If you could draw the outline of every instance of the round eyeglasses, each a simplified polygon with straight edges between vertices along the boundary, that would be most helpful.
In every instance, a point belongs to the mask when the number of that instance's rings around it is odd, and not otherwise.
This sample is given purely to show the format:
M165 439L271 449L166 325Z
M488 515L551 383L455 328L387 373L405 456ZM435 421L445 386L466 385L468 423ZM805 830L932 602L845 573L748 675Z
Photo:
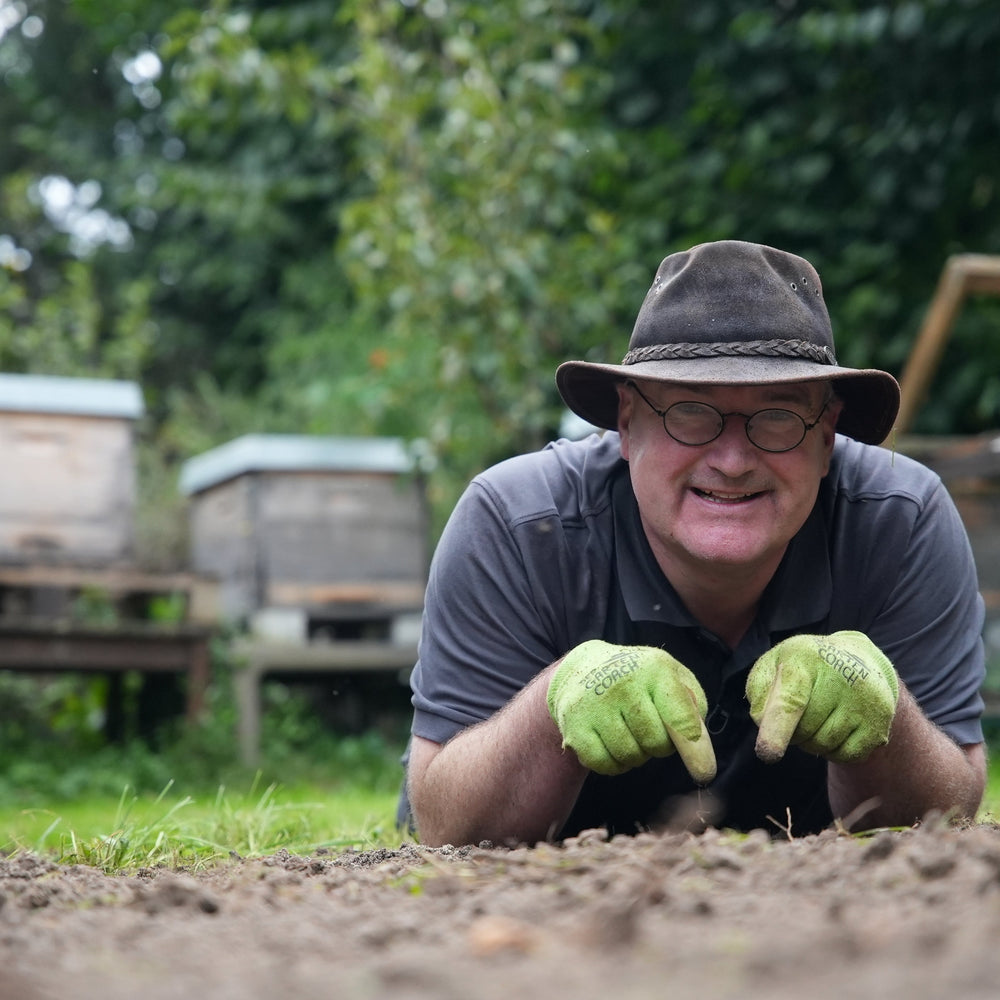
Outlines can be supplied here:
M751 443L761 450L772 453L780 453L794 450L804 440L806 433L818 425L822 416L833 397L828 397L815 420L810 423L793 411L781 408L767 408L748 414L737 412L724 413L708 403L697 401L678 401L664 410L658 409L630 379L625 384L632 388L661 419L666 432L674 441L687 446L701 446L712 442L722 434L727 417L737 416L745 418L745 432Z

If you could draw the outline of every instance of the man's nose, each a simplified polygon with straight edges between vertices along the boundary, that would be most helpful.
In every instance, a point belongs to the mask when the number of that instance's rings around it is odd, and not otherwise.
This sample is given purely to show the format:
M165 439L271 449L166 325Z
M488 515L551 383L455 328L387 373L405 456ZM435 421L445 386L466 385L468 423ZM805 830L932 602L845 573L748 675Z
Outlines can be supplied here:
M720 435L706 446L710 449L710 461L713 466L731 477L740 475L756 464L758 457L758 450L749 439L746 432L748 415L737 412L723 414L724 427Z

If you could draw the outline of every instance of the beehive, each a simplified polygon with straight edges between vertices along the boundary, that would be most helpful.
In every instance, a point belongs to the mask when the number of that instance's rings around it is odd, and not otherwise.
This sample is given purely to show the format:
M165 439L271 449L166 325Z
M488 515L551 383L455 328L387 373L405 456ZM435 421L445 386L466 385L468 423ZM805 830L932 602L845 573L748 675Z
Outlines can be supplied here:
M221 612L237 622L277 609L301 610L311 623L386 621L421 607L428 561L426 514L422 486L404 444L397 439L271 435L246 435L189 460L181 471L180 490L189 497L190 560L193 571L215 576L219 580Z
M132 555L135 510L134 423L143 413L142 393L135 383L113 380L0 374L0 449L4 467L0 482L0 563L24 565L72 565L105 566L128 561Z

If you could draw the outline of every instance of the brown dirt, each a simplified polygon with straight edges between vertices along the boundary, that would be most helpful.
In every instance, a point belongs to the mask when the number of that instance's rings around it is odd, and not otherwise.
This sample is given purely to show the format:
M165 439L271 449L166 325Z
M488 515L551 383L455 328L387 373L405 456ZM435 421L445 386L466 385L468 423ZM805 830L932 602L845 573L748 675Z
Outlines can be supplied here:
M395 850L238 860L202 872L146 870L114 877L84 866L59 866L30 853L0 859L0 996L5 1000L125 1000L299 998L453 1000L558 997L628 1000L658 996L752 1000L756 998L994 998L1000 995L1000 826L954 828L933 824L858 839L834 832L796 840L719 833L646 835L611 839L594 830L560 847L427 849L408 843Z

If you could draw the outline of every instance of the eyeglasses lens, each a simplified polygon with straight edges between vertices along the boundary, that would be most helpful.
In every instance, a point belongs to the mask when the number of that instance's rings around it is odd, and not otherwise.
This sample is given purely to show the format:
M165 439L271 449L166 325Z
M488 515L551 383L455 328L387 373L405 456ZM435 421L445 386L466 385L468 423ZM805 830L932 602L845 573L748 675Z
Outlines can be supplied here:
M681 402L669 407L663 414L664 427L668 434L680 443L695 446L709 443L721 434L724 426L724 415L710 405L696 402ZM782 409L766 409L755 412L747 419L746 430L747 436L754 445L766 451L779 452L793 449L802 441L807 429L805 422L797 413Z

